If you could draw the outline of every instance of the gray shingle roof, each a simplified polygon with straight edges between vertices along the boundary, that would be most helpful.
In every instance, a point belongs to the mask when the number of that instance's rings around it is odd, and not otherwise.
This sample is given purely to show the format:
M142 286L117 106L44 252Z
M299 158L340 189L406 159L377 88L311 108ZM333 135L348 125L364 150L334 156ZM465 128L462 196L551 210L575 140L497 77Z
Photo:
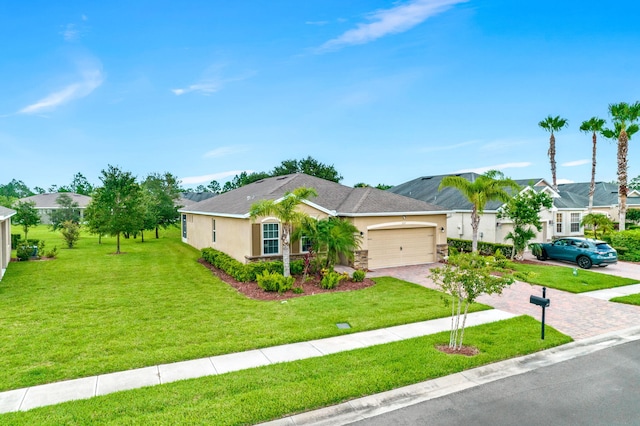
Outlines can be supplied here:
M240 216L247 215L252 204L265 199L276 200L280 198L287 192L291 192L297 188L304 187L314 188L318 192L318 197L312 197L308 201L340 216L376 214L385 213L407 213L434 212L443 211L443 208L418 200L391 193L374 188L353 188L330 181L303 174L290 174L261 180L189 206L179 211L187 212L217 214Z
M16 211L6 207L2 206L0 206L0 219L4 219L9 217L16 213Z
M52 193L38 194L20 199L19 201L27 202L31 201L35 202L35 208L41 209L54 208L60 208L56 201L61 194L65 194L71 197L73 201L78 203L79 207L82 208L86 207L91 201L91 197L85 195L74 193Z
M187 207L202 201L213 197L217 195L217 194L209 192L184 192L180 194L180 197L176 205L183 207Z
M441 190L438 189L441 182L444 177L453 175L438 175L434 176L423 176L396 186L389 189L388 191L393 193L410 197L441 206L449 210L472 210L472 205L462 194L458 189L450 187L446 187ZM472 182L476 180L480 175L473 172L454 174ZM515 181L522 187L532 184L535 184L543 180L541 179L524 179ZM484 209L489 211L498 209L503 203L499 201L491 201L486 204Z
M596 182L595 187L593 206L609 206L618 204L618 184L606 182ZM559 185L559 190L562 192L569 192L583 196L587 199L587 206L588 204L588 197L590 186L589 181L584 183L577 183L563 184ZM627 205L640 206L640 197L627 197Z

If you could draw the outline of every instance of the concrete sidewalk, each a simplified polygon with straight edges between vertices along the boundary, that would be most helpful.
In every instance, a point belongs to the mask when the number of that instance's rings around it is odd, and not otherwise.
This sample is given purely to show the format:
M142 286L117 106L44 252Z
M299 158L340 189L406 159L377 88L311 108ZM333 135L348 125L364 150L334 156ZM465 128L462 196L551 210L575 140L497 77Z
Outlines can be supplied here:
M85 399L114 392L162 384L187 379L219 374L278 363L305 359L427 335L450 330L451 317L439 319L309 341L199 359L136 369L13 390L0 393L0 413L23 411L38 407L56 404L72 400ZM517 315L494 309L468 314L467 327L511 318Z

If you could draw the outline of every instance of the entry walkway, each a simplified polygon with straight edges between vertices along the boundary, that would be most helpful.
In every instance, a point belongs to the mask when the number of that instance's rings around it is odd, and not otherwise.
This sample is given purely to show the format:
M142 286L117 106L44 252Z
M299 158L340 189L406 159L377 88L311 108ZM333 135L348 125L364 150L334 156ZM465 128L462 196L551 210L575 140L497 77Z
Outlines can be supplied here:
M449 330L451 322L450 317L439 319L344 335L322 339L211 357L95 376L13 390L0 393L0 413L24 410L107 394L114 392L167 383L182 380L219 374L278 363L305 359L427 335ZM494 309L468 314L467 327L512 318L513 314Z

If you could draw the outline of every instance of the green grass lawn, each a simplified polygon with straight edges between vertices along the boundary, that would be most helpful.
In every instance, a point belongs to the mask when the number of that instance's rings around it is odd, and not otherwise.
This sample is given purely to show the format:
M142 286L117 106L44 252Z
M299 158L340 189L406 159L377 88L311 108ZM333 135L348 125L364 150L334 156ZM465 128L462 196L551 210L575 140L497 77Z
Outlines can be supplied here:
M540 324L528 315L507 320L470 328L465 332L465 344L475 346L481 351L477 356L447 355L435 350L434 345L448 343L449 332L315 358L269 366L112 394L87 400L75 401L28 411L0 415L0 423L15 425L96 425L115 424L144 425L203 424L228 425L251 424L321 407L454 373L478 366L530 353L569 342L570 338L548 326L545 341L539 338Z
M636 305L640 306L640 294L634 294L632 295L617 297L610 300L613 302L623 303L627 304Z
M143 244L139 239L122 240L122 255L115 255L115 238L103 238L100 245L96 237L83 235L76 249L66 249L59 233L52 233L43 226L29 231L29 237L45 239L47 249L58 246L58 259L45 261L11 262L0 285L0 355L0 391L92 375L320 338L448 316L451 312L442 302L440 293L413 284L390 278L379 278L375 286L358 291L317 295L295 298L283 303L251 300L221 281L197 262L200 252L181 242L178 229L162 231L160 240L149 236ZM347 322L353 327L349 330L336 329L337 322ZM487 309L486 305L474 305L473 310Z
M582 269L577 269L577 275L573 275L573 268L549 265L537 265L509 262L508 268L517 271L516 279L522 281L547 287L574 293L579 293L610 288L634 284L638 284L637 280L609 275L590 271Z

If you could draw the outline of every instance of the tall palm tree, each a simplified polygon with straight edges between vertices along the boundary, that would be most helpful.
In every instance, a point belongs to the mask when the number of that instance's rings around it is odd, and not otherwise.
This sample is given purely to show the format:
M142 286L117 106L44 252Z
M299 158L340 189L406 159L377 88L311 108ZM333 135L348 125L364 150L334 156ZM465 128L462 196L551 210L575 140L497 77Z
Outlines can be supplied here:
M252 205L250 209L250 216L253 221L260 216L274 215L280 220L282 230L281 235L284 275L286 277L290 276L290 245L292 228L297 225L305 221L307 215L303 212L297 210L297 206L305 200L313 196L317 196L316 190L312 188L300 187L290 192L286 192L280 200L262 200Z
M550 161L552 177L552 185L554 190L557 191L556 165L555 156L556 152L555 143L555 138L554 133L568 126L568 120L557 116L554 117L550 115L538 123L539 126L545 130L551 132L548 154Z
M607 138L617 139L617 155L618 169L617 167L619 190L618 189L619 204L619 230L625 230L627 191L627 173L628 165L627 161L628 147L628 142L632 135L636 133L640 129L635 122L640 118L640 102L629 104L625 102L609 105L609 113L614 126L613 129L606 128L602 130L602 135Z
M470 181L460 176L447 176L443 178L439 186L439 191L446 187L452 187L458 189L462 194L472 205L471 219L472 235L472 252L477 251L478 230L481 215L487 202L494 200L507 202L511 196L506 190L507 188L517 191L521 187L513 180L505 177L501 172L493 170L485 173L479 176L474 180Z
M580 127L580 130L586 133L592 133L592 170L590 187L589 194L588 214L592 212L593 202L593 198L595 190L596 159L597 134L602 131L605 124L605 120L597 117L593 117L586 121L583 121Z

